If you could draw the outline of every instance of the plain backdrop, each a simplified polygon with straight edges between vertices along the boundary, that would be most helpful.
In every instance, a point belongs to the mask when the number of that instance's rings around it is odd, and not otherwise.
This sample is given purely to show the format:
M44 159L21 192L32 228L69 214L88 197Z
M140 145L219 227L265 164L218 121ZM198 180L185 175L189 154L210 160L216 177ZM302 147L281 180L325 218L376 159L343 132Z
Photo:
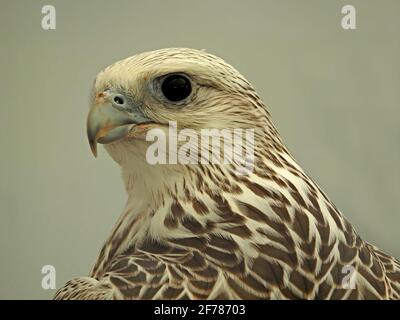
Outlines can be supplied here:
M50 299L56 291L41 288L41 268L48 264L55 266L58 288L71 278L88 274L103 243L109 234L125 203L125 195L118 167L101 148L98 160L91 155L86 138L85 128L89 91L97 73L112 62L141 52L159 48L180 46L204 49L220 56L233 65L249 79L269 107L275 123L292 153L310 176L317 182L365 239L400 258L400 168L400 36L400 1L277 0L273 1L103 1L97 0L75 1L44 1L0 0L0 140L1 146L0 169L0 298ZM354 4L357 14L357 30L343 30L341 26L341 7L346 4ZM44 31L41 27L41 7L50 3L56 7L56 30Z

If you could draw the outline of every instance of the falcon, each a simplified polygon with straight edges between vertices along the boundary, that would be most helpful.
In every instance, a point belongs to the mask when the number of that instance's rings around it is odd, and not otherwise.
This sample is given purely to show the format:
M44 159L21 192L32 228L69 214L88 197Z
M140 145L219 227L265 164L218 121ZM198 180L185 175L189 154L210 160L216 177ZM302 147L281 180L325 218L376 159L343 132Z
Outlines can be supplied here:
M235 69L220 58L204 51L184 48L169 48L139 54L112 64L98 74L93 86L90 111L87 120L87 134L92 152L97 155L97 144L101 143L121 168L127 196L126 206L88 276L72 279L56 292L55 299L400 299L400 262L359 237L354 228L310 177L302 169L285 146L271 119L270 113L250 83ZM168 123L175 121L180 129L190 129L198 132L205 128L234 130L238 128L254 130L254 161L252 170L244 174L238 174L239 163L150 164L146 156L150 143L145 137L150 131L156 129L168 135ZM159 152L172 152L166 149Z

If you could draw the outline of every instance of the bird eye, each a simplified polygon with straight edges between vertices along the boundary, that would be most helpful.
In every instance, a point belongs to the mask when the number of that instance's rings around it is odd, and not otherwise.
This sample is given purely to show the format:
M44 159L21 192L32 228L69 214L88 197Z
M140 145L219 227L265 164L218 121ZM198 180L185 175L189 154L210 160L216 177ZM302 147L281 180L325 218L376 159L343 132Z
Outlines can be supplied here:
M171 75L166 77L162 83L161 90L164 96L170 101L177 102L185 99L190 95L192 90L191 83L189 79L182 75L174 74L176 75Z
M116 95L113 99L114 102L118 105L123 105L125 101L124 98L120 95Z

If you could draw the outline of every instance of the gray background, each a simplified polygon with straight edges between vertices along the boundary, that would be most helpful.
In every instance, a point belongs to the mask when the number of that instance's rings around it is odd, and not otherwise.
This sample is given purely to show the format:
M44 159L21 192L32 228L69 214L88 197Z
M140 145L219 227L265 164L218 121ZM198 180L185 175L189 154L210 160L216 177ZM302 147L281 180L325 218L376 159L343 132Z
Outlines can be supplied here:
M140 52L157 48L181 46L204 49L221 56L236 67L252 82L271 110L275 122L289 148L306 171L311 175L355 226L362 237L400 258L399 234L400 212L400 143L400 71L400 1L213 1L1 1L0 26L1 107L0 112L0 298L46 299L52 297L54 291L41 289L41 269L44 264L56 266L58 287L71 277L88 274L102 244L124 206L125 196L118 167L101 148L98 160L92 157L85 137L85 121L91 84L98 71L115 61ZM41 7L46 4L55 4L57 12L57 29L52 31L41 30ZM357 30L347 31L341 28L341 7L346 4L355 4L357 12Z

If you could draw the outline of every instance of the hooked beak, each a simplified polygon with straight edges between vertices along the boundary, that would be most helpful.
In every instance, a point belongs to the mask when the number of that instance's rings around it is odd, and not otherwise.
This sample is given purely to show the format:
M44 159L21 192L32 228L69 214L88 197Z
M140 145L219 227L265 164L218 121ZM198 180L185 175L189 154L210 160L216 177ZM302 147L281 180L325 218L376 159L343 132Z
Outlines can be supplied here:
M107 97L106 93L100 93L96 96L96 100L89 113L87 119L87 134L91 150L94 156L97 157L97 143L107 144L120 139L126 136L132 124L138 124L150 121L140 113L130 112L114 107Z

